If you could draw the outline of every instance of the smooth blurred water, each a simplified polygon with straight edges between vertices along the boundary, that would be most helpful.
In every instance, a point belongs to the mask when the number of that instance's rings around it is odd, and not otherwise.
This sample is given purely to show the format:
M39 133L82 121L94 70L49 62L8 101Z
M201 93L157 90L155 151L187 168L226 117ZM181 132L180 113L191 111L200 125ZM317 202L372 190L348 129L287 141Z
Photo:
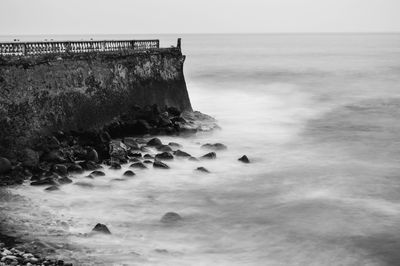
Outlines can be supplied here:
M150 169L136 172L136 176L125 181L111 181L120 178L124 170L106 170L107 176L90 180L80 175L73 180L94 183L91 189L70 185L63 186L60 192L46 193L43 189L27 185L10 191L23 197L11 202L1 202L4 211L17 227L31 236L60 245L59 256L78 259L82 265L359 265L400 265L400 225L400 35L336 34L293 35L161 35L162 44L174 44L177 37L183 37L183 51L187 56L184 71L193 108L218 118L222 130L189 138L161 137L163 142L175 141L182 144L184 150L196 156L204 154L199 145L209 142L221 142L229 146L227 151L217 152L217 161L193 162L176 159L170 163L172 169L167 171ZM108 225L113 236L83 237L98 221ZM185 220L171 227L160 224L160 218L168 211L178 212ZM192 170L203 165L213 173L202 175ZM253 163L246 165L236 160L245 153Z

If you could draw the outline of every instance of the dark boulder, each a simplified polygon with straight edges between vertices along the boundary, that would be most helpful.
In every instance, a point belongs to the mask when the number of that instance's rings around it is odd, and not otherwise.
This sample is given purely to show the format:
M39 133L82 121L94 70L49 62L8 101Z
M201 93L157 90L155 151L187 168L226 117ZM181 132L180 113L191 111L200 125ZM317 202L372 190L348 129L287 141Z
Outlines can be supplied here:
M132 150L138 150L140 148L139 145L134 138L130 137L127 137L123 139L124 144Z
M218 151L216 150L226 150L227 148L227 146L221 143L210 144L208 143L203 145L202 144L201 148L206 149Z
M130 165L131 168L142 169L147 169L147 168L144 164L140 162L137 162Z
M160 153L155 156L156 159L161 160L172 160L174 158L172 154L168 152L162 152L164 153Z
M73 164L68 167L68 172L71 173L78 173L78 174L83 172L83 170L82 166L81 166L78 164Z
M211 152L206 154L202 156L201 155L201 159L216 159L216 154L215 152Z
M59 187L55 185L53 185L51 186L46 188L45 191L54 191L59 190Z
M183 219L182 218L179 214L178 214L174 212L169 212L167 213L161 218L161 222L163 223L172 224L170 223L175 223Z
M166 145L161 145L157 147L157 150L163 152L172 152L172 148L170 146Z
M142 156L142 154L138 152L133 152L129 151L128 154L129 157L141 158Z
M106 225L99 223L92 229L93 234L94 233L110 234L111 234L110 230L108 229Z
M131 158L130 157L129 162L140 162L141 160L137 158Z
M158 138L154 138L149 141L147 143L148 146L154 146L154 147L162 145L162 143L160 139Z
M158 161L154 161L153 166L154 168L165 169L169 169L170 167L166 164L162 162Z
M181 148L183 146L175 142L170 142L167 144L171 147L177 148Z
M173 153L173 154L178 157L191 157L191 155L183 151L179 150L178 150Z
M118 163L114 162L112 163L111 164L111 165L109 169L112 169L117 170L121 169L121 165Z
M151 164L154 162L150 160L144 160L143 163L147 164Z
M177 117L181 115L182 112L178 109L175 107L168 107L167 110L170 115L175 116Z
M250 163L250 161L246 155L244 155L238 159L240 161L244 163Z
M38 166L39 162L39 153L29 148L25 148L23 152L23 157L22 155L21 161L23 166L32 168Z
M92 161L83 161L85 162L80 162L79 164L84 170L88 170L92 171L94 170L101 169L102 167L102 166Z
M95 149L91 148L87 150L86 159L86 160L90 161L97 162L99 161L99 157L97 151Z
M67 166L66 166L62 164L56 164L54 165L53 166L53 171L58 174L62 176L64 176L68 174L68 170Z
M205 173L209 173L211 172L207 169L203 167L198 167L196 170L196 171Z
M0 174L5 174L10 172L12 168L11 162L6 158L2 157L0 157Z
M150 151L147 147L143 146L141 148L140 146L140 151L143 152L149 152Z
M52 176L46 177L40 179L36 181L31 182L31 185L34 186L52 185L59 185L58 180L57 182L58 178L57 174Z
M73 182L71 179L65 176L66 177L59 178L58 181L60 184L69 184Z
M149 154L146 154L142 157L145 159L154 159L154 157L153 156Z
M130 177L135 175L135 173L133 171L129 170L128 170L124 172L123 176L127 176Z
M94 177L103 176L107 175L102 171L96 170L92 172L91 173L90 175Z

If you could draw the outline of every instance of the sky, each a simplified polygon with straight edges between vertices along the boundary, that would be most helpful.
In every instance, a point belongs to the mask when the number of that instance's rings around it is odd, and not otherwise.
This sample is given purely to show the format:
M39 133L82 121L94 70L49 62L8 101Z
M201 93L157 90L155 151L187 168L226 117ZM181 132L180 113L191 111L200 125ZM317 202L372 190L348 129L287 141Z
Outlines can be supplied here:
M176 33L284 33L325 32L400 32L400 0L195 0L61 0L0 0L0 35L69 34L149 34Z

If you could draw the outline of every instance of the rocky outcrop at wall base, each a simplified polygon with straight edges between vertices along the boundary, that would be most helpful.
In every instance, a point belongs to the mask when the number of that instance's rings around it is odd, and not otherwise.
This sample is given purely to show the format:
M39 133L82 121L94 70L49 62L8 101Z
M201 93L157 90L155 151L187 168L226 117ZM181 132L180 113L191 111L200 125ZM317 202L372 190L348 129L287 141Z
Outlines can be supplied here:
M90 53L0 58L0 153L7 157L14 157L16 151L32 146L38 136L49 134L56 131L86 130L94 128L100 128L117 116L126 113L132 108L156 104L162 108L175 107L181 110L192 110L187 91L183 73L184 56L178 48L145 50L143 51L124 51L108 53Z

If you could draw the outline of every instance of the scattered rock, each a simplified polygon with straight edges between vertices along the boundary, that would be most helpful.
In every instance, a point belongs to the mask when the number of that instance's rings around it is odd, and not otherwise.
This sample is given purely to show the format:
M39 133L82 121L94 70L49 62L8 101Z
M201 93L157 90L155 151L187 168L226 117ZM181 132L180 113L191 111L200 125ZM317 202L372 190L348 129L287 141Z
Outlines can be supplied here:
M68 172L71 173L76 173L78 174L83 173L83 168L78 164L73 164L68 167Z
M206 154L200 157L203 159L216 159L216 154L215 152L211 152Z
M244 163L250 163L250 161L246 155L243 155L242 157L238 159L240 161Z
M153 167L156 168L165 169L169 169L170 167L166 164L162 162L156 160L155 162L154 160Z
M128 153L128 156L135 158L142 158L142 154L140 153L130 153L132 152Z
M188 159L191 161L198 161L200 160L195 157L192 156Z
M97 233L107 234L111 234L110 230L108 229L106 225L99 223L92 229L92 232Z
M154 138L149 141L147 143L148 146L154 146L154 147L162 145L162 143L160 139L158 138Z
M129 162L141 162L140 159L136 158L131 158L130 157Z
M112 163L111 164L111 165L109 169L112 169L117 170L121 169L121 165L118 163L114 162Z
M31 183L32 186L36 186L51 185L59 185L59 182L58 184L57 179L58 179L55 174L54 176L53 176L42 178L36 181L32 182Z
M53 185L51 186L46 188L45 190L48 191L54 191L59 190L59 187L55 185Z
M144 160L143 163L147 164L151 164L154 162L150 160Z
M171 147L177 148L181 148L183 146L175 142L170 142L167 144Z
M203 145L200 147L204 149L216 150L214 151L221 150L226 150L227 148L227 146L221 143L217 143L213 144L208 143Z
M199 167L195 170L197 171L205 173L209 173L211 172L207 169L203 167Z
M64 176L68 174L68 169L65 165L61 164L55 164L53 167L53 171L58 174L62 176Z
M95 149L91 148L87 150L86 159L89 161L97 162L99 161L99 157L97 151Z
M147 169L147 168L144 164L140 162L137 162L130 165L131 168L143 169Z
M153 156L149 154L146 154L142 157L145 159L154 159L154 157Z
M173 154L178 157L191 157L191 155L183 151L179 150L178 150L173 153Z
M69 184L73 182L71 179L65 176L66 177L63 177L59 179L58 180L59 183L62 184Z
M101 176L105 176L106 174L102 171L96 170L92 172L91 173L90 175L94 177Z
M135 139L131 137L127 137L123 139L124 144L129 147L129 148L133 150L137 150L140 149L139 145Z
M11 162L6 158L2 157L0 157L0 174L4 174L10 172L12 168Z
M75 185L86 188L93 188L94 186L93 184L85 182L77 182L73 184Z
M102 166L98 164L93 161L83 161L85 162L80 162L79 165L85 170L93 171L94 170L101 169L102 167Z
M169 223L167 224L174 223L175 223L183 219L182 218L179 214L178 214L174 212L170 212L166 213L161 219L161 222L164 223Z
M174 158L173 155L168 152L162 152L164 153L160 153L155 156L156 159L161 160L172 160Z
M135 175L135 173L133 171L129 170L128 170L124 172L123 176L127 176L130 177Z
M157 150L163 152L172 152L172 148L170 146L166 145L161 145L157 147Z

